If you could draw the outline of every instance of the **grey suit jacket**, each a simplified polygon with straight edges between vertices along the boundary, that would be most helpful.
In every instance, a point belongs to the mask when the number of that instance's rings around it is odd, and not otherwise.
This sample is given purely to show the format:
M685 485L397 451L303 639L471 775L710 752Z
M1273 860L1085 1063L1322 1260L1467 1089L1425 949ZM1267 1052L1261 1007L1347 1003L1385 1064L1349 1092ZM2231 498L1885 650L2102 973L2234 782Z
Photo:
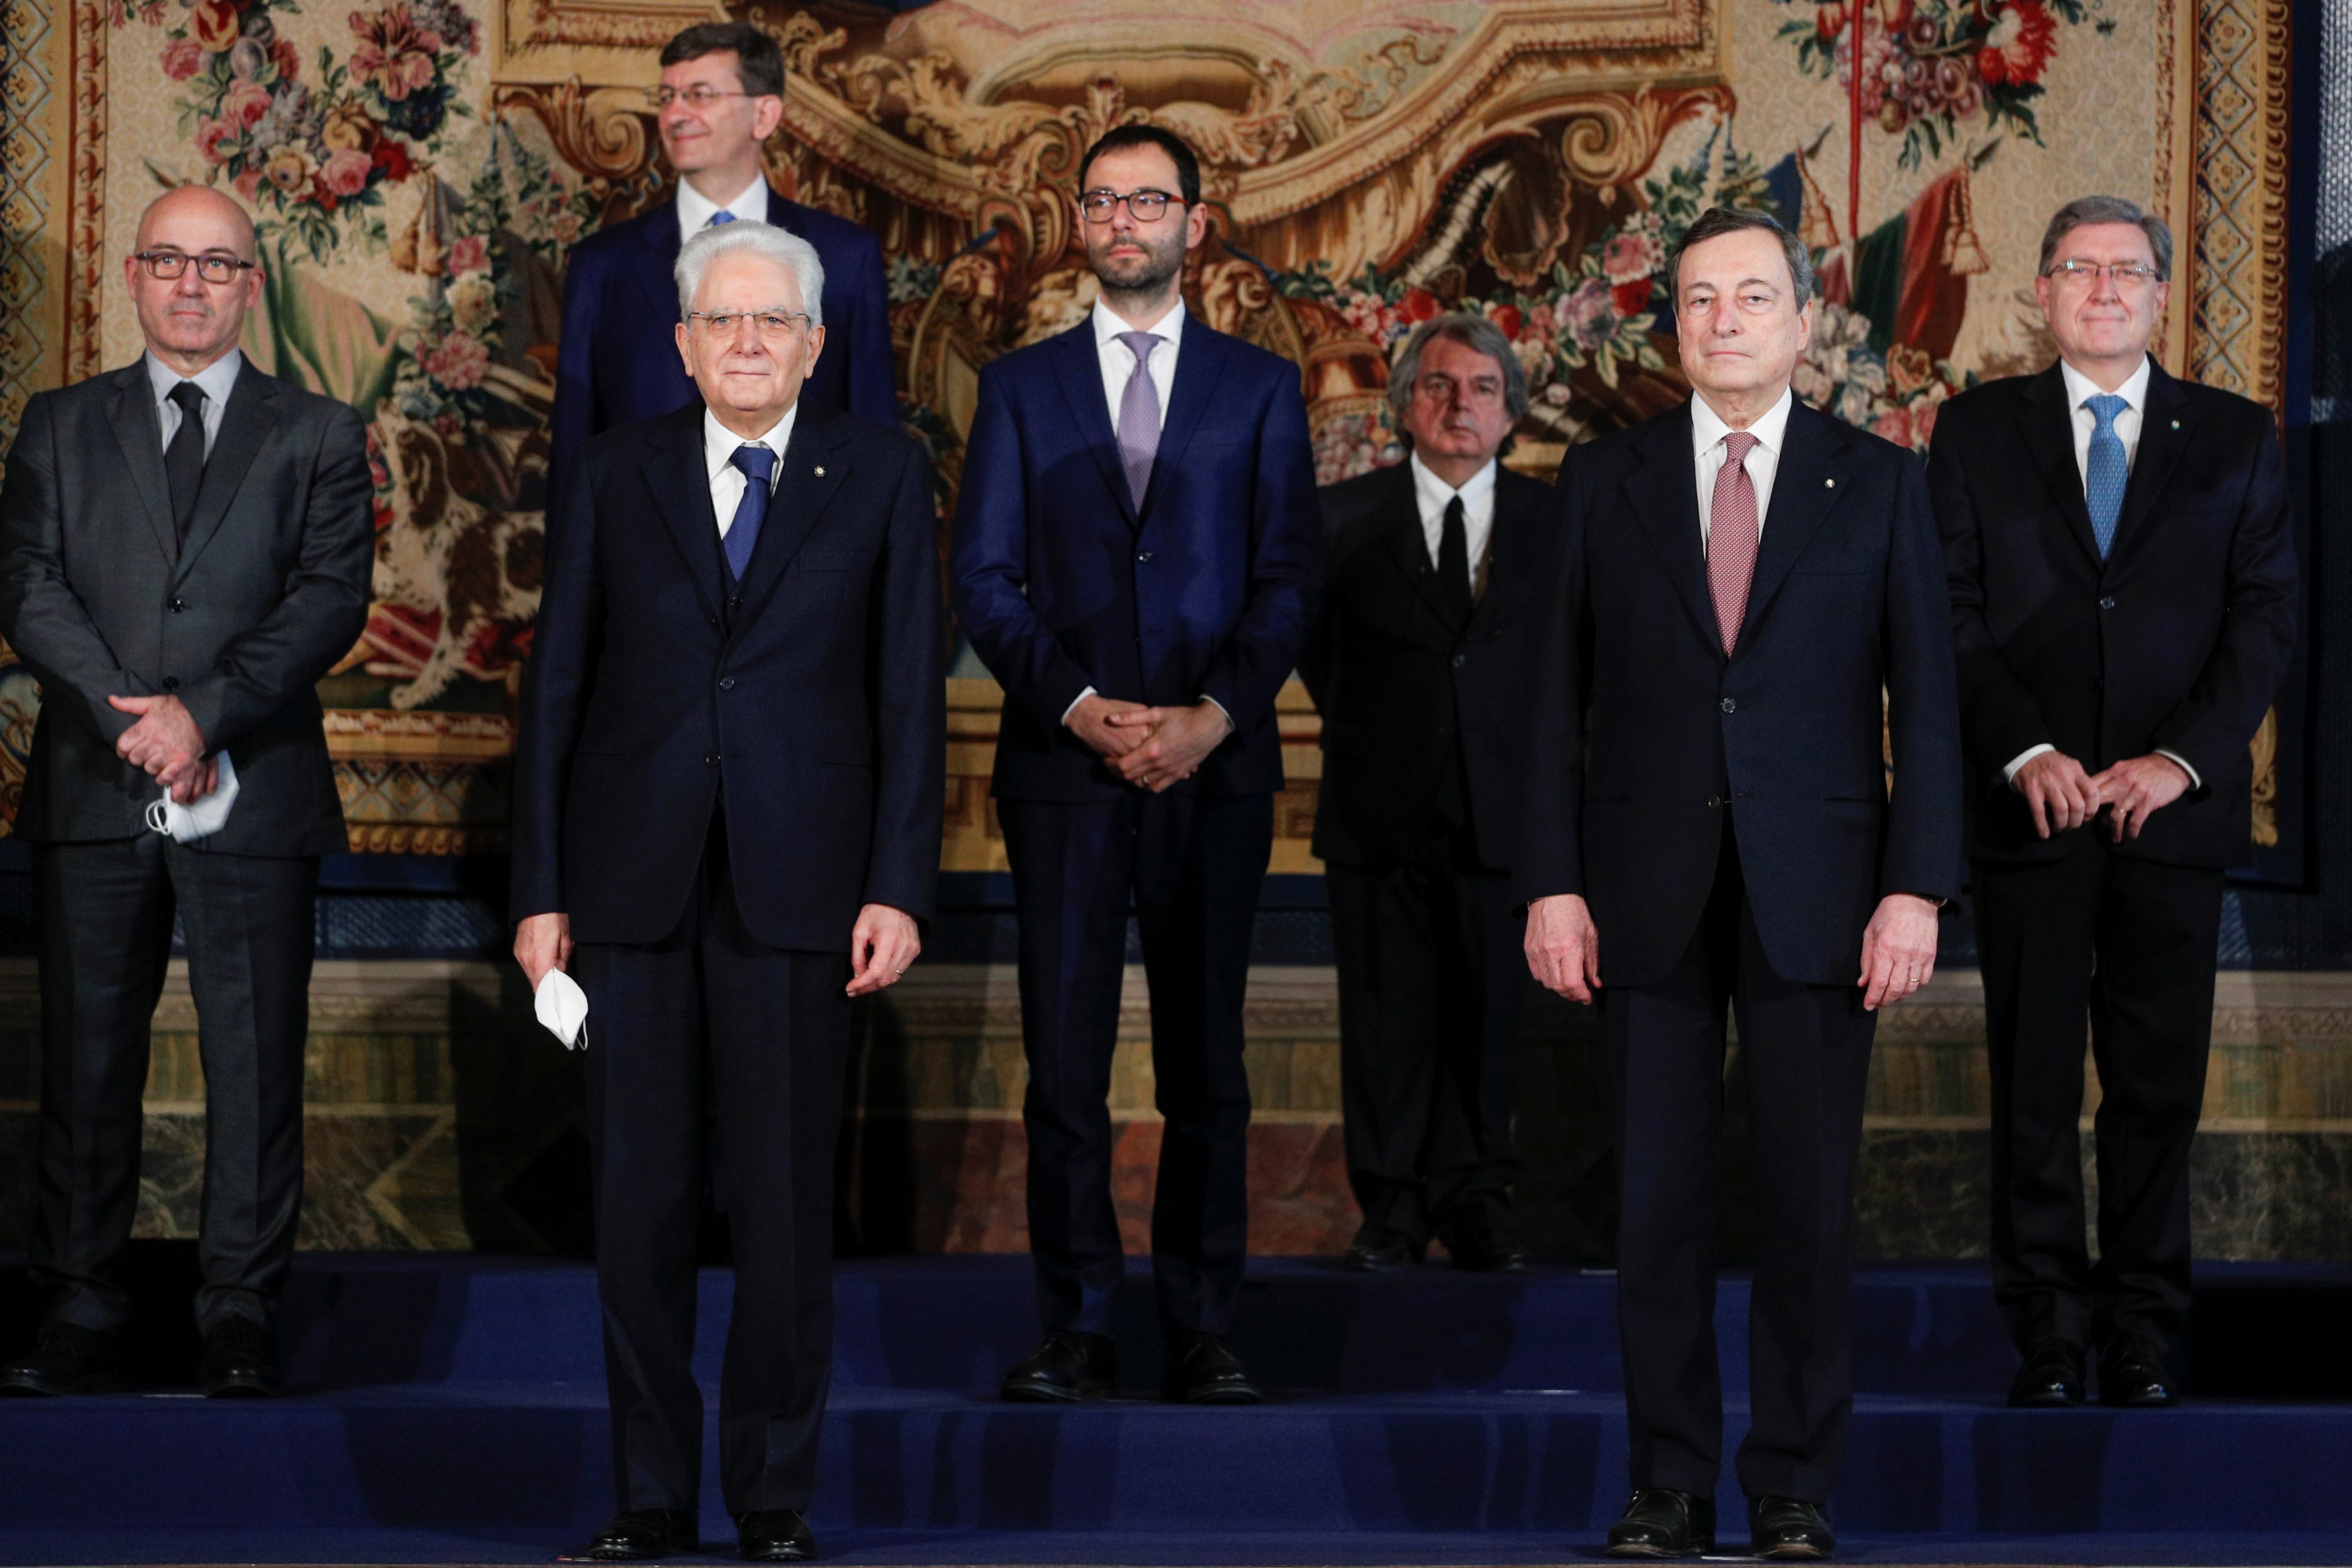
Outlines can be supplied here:
M144 831L144 807L162 794L150 777L115 756L115 742L136 720L107 704L108 695L178 694L213 752L228 752L241 789L226 826L194 847L219 853L289 857L341 851L347 842L314 685L358 638L369 606L373 540L372 488L362 423L352 409L244 365L224 410L184 549L174 540L155 410L143 363L29 399L0 489L0 633L38 679L43 701L15 834L33 842L85 842L130 837Z

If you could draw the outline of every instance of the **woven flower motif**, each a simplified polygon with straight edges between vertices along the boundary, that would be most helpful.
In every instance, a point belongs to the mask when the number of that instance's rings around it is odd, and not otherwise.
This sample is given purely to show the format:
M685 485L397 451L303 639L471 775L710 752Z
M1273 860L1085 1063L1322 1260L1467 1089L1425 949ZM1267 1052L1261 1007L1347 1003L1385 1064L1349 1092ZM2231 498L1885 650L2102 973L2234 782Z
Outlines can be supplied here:
M445 46L440 35L417 24L404 0L398 0L380 12L355 12L349 16L349 26L360 41L349 58L352 76L373 85L387 101L399 102L432 85L436 76L436 57Z

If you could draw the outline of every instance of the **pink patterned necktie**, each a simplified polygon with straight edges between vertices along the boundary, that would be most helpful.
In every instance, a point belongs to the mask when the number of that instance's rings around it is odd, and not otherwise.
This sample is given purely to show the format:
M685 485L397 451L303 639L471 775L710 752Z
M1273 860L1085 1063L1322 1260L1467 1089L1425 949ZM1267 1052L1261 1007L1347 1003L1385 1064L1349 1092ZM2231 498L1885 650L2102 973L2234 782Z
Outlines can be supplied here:
M1735 651L1752 581L1759 544L1760 530L1755 489L1743 463L1759 440L1752 433L1734 432L1724 437L1727 455L1713 486L1706 552L1708 582L1726 656Z

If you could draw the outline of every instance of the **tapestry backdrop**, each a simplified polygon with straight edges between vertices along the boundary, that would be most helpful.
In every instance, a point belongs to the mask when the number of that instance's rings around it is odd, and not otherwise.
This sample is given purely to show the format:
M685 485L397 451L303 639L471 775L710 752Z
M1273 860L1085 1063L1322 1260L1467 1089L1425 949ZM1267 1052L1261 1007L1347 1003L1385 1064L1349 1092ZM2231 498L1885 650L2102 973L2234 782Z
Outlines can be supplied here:
M1389 353L1414 323L1450 307L1481 310L1507 331L1536 392L1511 462L1547 477L1569 444L1664 409L1683 396L1660 268L1681 228L1714 202L1776 211L1819 256L1826 299L1797 386L1809 401L1924 451L1942 399L1973 381L2048 363L2030 292L2040 228L2056 204L2092 190L2147 201L2176 226L2182 260L2159 349L2170 369L2282 403L2287 0L909 0L735 8L780 39L793 77L770 173L785 193L868 225L887 257L903 422L937 460L942 520L950 512L980 365L1078 321L1094 297L1074 236L1076 156L1107 126L1143 119L1178 130L1202 153L1215 233L1187 280L1193 310L1300 365L1322 476L1333 479L1402 458L1381 402ZM120 274L142 208L163 187L197 180L235 191L259 219L269 286L245 347L265 369L353 404L370 421L379 547L369 626L321 689L354 852L450 854L501 850L514 698L540 589L547 431L564 256L578 237L661 196L667 181L646 100L660 43L718 5L554 0L0 0L0 441L33 391L131 360L140 341ZM997 693L967 654L952 673L949 869L1003 867L986 794ZM2302 878L2297 722L2264 727L2254 836L2271 876ZM1316 722L1296 687L1286 701L1286 795L1274 869L1308 871ZM38 698L23 667L0 661L0 823L12 814Z

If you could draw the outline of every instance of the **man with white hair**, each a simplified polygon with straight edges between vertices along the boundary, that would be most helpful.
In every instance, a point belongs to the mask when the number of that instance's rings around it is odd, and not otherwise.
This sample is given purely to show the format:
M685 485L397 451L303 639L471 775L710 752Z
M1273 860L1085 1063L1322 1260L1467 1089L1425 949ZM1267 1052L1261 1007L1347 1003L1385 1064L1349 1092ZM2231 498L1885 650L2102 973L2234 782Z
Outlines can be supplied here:
M822 262L805 240L748 219L695 237L679 253L677 347L701 395L698 405L593 437L564 476L521 714L514 790L515 953L533 986L561 969L585 993L590 1129L618 1515L586 1548L592 1559L646 1559L697 1551L703 1403L691 1366L706 1110L730 1193L737 1294L721 1378L720 1481L746 1561L801 1562L815 1550L805 1521L831 1367L832 1167L851 999L889 986L914 960L933 903L945 789L940 601L929 469L918 449L894 429L800 399L824 345Z

